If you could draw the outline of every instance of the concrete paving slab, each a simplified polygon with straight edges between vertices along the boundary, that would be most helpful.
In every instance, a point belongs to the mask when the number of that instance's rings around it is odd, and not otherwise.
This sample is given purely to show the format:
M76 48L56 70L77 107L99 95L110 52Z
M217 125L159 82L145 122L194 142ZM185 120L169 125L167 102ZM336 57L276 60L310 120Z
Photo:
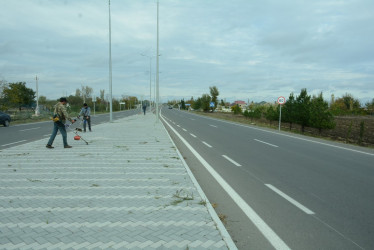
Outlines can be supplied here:
M93 133L80 133L89 144L87 145L81 140L73 140L74 133L68 133L68 143L74 147L70 149L63 149L61 135L56 136L53 149L44 148L49 138L1 150L0 154L0 249L81 249L223 249L237 249L208 202L205 196L172 142L161 122L156 123L155 115L148 113L146 115L136 115L112 122L95 126Z

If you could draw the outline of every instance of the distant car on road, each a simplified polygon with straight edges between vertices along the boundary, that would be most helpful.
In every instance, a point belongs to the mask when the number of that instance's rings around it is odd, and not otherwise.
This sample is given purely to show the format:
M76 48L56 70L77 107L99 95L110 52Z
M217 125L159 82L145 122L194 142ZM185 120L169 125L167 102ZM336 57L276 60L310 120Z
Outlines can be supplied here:
M174 107L170 106L169 105L169 109L172 109Z
M3 126L8 127L10 123L11 119L11 118L8 114L1 112L0 113L0 124L5 125Z

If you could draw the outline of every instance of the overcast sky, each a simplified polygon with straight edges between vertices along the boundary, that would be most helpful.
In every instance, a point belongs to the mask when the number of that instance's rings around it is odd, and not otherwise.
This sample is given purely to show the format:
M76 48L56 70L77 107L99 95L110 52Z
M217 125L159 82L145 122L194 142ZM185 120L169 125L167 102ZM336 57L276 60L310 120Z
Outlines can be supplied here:
M310 95L316 95L322 91L325 99L329 100L332 93L337 98L349 93L364 103L374 98L374 0L368 0L230 0L160 0L159 11L159 77L160 95L163 101L174 99L197 97L209 92L209 86L217 86L220 93L219 99L253 101L276 101L279 96L288 97L292 91L297 95L305 87ZM9 82L26 82L28 87L35 89L35 75L39 77L39 94L51 99L72 94L83 85L92 87L97 96L102 88L109 94L109 16L107 0L0 0L0 79ZM141 55L156 56L156 38L157 4L155 0L111 0L113 96L132 95L149 99L150 71L150 59ZM156 61L155 56L152 60L152 96L155 81Z

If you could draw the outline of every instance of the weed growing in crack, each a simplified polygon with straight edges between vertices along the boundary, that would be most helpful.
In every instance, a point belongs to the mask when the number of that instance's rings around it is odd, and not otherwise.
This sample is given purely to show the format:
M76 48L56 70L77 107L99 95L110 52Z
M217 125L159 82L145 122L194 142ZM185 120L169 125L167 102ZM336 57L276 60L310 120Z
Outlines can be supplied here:
M194 198L193 193L189 193L189 192L183 189L179 190L177 190L173 197L177 199L172 202L171 201L171 205L176 205L184 201L193 200Z
M197 204L201 205L206 206L206 201L204 200L199 200L201 201Z

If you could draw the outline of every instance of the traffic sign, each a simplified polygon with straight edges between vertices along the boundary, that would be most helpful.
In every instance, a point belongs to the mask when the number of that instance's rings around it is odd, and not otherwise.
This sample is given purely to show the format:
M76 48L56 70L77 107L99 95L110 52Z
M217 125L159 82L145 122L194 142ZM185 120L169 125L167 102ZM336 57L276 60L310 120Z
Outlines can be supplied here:
M281 105L285 104L286 102L286 98L282 96L281 96L277 99L277 103Z

